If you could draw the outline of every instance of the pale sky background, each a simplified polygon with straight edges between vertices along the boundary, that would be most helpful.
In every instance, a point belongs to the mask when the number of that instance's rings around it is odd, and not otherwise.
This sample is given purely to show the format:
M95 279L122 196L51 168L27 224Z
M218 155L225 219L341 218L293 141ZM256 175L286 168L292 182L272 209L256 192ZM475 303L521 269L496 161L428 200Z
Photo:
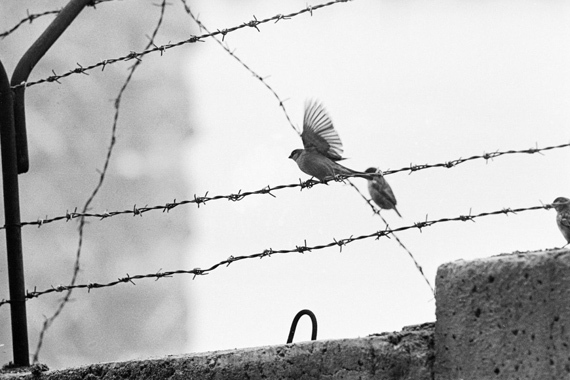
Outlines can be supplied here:
M314 97L325 105L342 140L346 166L360 171L375 165L386 171L416 164L434 164L496 151L525 149L570 143L570 4L564 1L354 0L284 20L232 32L224 38L237 55L268 82L284 101L292 121L301 128L305 100ZM393 239L355 241L347 246L240 261L193 280L190 274L90 291L78 291L48 335L43 358L52 367L285 343L293 316L305 307L317 314L319 339L353 338L435 320L436 299L408 256ZM92 207L95 212L130 209L134 206L155 205L206 195L223 195L308 180L288 155L303 143L288 123L274 96L211 38L200 42L146 55L123 100L117 143L103 191ZM230 257L307 245L314 246L385 229L380 219L348 184L334 183L301 191L297 188L248 197L239 202L213 201L199 207L189 205L139 218L125 216L90 222L87 232L79 283L114 281L118 277L179 269L206 268ZM59 215L82 204L94 185L108 145L113 103L131 61L63 79L60 84L37 85L26 90L32 170L21 178L23 220ZM550 203L558 196L570 197L570 147L532 155L508 155L489 161L471 161L450 169L438 168L386 176L397 198L402 220L391 210L382 213L393 228L435 219ZM555 210L540 210L481 218L473 222L450 222L399 233L433 285L439 264L462 259L469 260L510 252L549 249L566 243L555 224ZM85 65L141 50L158 17L157 1L122 1L107 2L85 11L41 62L32 79L37 79ZM28 290L68 283L75 254L77 223L62 223L23 229ZM307 6L307 0L196 1L187 2L210 30L229 28L253 20L299 11ZM156 45L177 42L201 33L177 1L171 1ZM19 55L52 20L46 16L22 27L3 42L3 62L11 72ZM49 295L27 302L30 349L34 348L44 316L53 313L59 295ZM24 16L27 5L33 13L56 8L65 2L37 7L36 1L4 3L0 6L13 11L1 24L8 28ZM0 331L0 364L11 360L8 322ZM294 341L309 340L309 319L301 321ZM9 308L1 307L0 321L9 321ZM5 266L0 265L1 284L7 284ZM366 194L366 181L352 180Z
M304 100L313 97L323 101L345 146L346 166L360 171L375 165L386 171L414 164L437 163L498 150L526 149L570 142L570 4L560 1L510 1L488 2L452 1L361 1L336 5L275 24L271 23L227 35L224 41L281 96L294 123L301 128ZM313 311L319 320L319 339L353 338L435 320L435 300L410 258L392 238L351 243L340 252L338 248L242 261L188 283L188 301L192 310L190 352L284 343L294 314L305 307ZM188 145L187 173L190 189L198 195L226 194L309 179L287 155L303 145L288 123L272 94L212 40L192 47L185 75L195 113L193 138ZM349 185L334 183L307 190L291 189L275 192L276 198L255 195L238 202L214 201L190 213L194 231L186 260L188 267L207 267L229 257L260 252L267 248L288 249L304 244L316 245L384 229L381 221ZM393 228L421 221L503 209L536 206L570 194L569 148L533 155L504 156L491 162L472 161L451 169L433 169L387 176L397 198L402 220L392 211L382 213ZM397 234L415 256L433 285L438 265L454 260L482 258L502 253L559 247L565 243L555 224L554 210L482 218L474 222L452 222ZM209 29L222 29L244 22L299 10L307 5L304 1L263 1L243 3L199 1L192 7ZM297 331L296 341L310 338L308 318ZM365 192L365 180L353 180Z

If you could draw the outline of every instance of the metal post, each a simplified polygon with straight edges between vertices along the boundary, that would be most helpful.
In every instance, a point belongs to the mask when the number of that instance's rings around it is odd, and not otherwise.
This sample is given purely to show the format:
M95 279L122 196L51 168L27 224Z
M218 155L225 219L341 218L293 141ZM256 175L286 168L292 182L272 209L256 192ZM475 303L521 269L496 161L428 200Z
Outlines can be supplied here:
M85 6L91 4L94 0L70 0L68 4L63 8L54 20L26 52L19 61L12 76L11 85L15 86L27 81L29 75L37 63L73 21L78 14L82 11ZM28 171L29 163L25 116L25 85L15 89L14 106L14 113L18 162L18 173L24 173Z
M2 166L4 209L6 229L6 238L9 284L14 366L29 366L29 356L24 275L20 218L17 157L16 146L16 138L13 113L13 95L7 75L3 66L0 61L0 139Z
M22 247L18 181L18 174L28 172L29 164L25 118L25 86L18 87L12 92L10 82L3 66L0 61L0 138L6 235L11 316L11 320L14 366L29 366L29 355L23 258ZM17 65L13 74L11 84L15 86L25 82L36 64L71 23L86 5L93 4L93 0L70 0L56 18L26 52Z

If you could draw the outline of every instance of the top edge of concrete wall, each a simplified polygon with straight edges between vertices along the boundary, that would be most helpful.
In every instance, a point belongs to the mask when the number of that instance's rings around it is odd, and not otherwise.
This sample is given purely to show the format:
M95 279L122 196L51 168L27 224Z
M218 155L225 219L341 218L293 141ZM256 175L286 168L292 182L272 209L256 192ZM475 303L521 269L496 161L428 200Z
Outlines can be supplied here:
M22 372L6 370L0 373L0 380L18 380L42 378L47 380L96 379L231 379L329 379L415 379L424 380L432 379L434 322L406 327L400 332L376 334L364 338L313 341L271 346L188 354L149 359L95 364L74 368L44 372L41 367L27 368Z

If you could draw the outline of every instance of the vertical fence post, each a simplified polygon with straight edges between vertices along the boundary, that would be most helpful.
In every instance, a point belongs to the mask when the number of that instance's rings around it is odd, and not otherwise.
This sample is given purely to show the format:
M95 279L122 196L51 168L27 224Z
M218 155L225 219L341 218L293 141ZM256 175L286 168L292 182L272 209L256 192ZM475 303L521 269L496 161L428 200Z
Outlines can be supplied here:
M4 67L0 61L0 141L1 151L6 237L11 315L12 339L14 362L14 366L29 366L29 355L23 258L22 248L18 179L18 174L27 172L29 167L25 117L25 85L17 87L13 92ZM68 4L61 10L56 18L26 52L17 65L13 74L11 84L16 86L26 81L33 68L86 5L94 4L94 0L70 0Z
M13 112L13 95L7 75L3 66L0 61L0 138L2 169L6 241L7 253L10 303L14 366L29 366L29 354L25 294L25 288L21 233L19 199L18 174L16 144L16 137Z

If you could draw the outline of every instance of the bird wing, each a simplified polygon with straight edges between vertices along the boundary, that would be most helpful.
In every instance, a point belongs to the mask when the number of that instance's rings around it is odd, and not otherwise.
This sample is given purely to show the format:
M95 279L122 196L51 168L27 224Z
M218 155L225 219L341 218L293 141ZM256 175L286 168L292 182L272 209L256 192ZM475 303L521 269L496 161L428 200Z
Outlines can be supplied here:
M334 127L330 118L324 107L317 101L312 100L306 103L303 124L303 131L301 136L305 150L315 148L319 153L333 160L341 160L343 151L342 143L338 134Z

